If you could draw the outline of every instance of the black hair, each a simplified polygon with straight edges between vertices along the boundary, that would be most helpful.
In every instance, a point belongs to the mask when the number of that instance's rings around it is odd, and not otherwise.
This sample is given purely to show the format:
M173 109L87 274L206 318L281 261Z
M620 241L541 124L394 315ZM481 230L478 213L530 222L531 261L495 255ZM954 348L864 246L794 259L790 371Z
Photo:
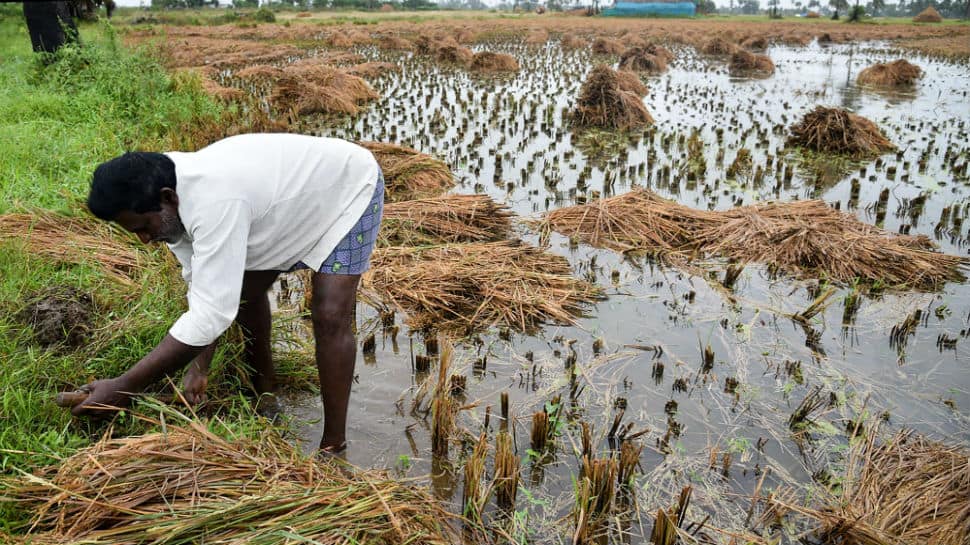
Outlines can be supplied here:
M101 164L95 169L87 202L89 210L96 216L104 220L112 221L124 210L139 213L161 210L161 190L166 187L174 190L176 186L175 162L163 154L152 152L128 152Z

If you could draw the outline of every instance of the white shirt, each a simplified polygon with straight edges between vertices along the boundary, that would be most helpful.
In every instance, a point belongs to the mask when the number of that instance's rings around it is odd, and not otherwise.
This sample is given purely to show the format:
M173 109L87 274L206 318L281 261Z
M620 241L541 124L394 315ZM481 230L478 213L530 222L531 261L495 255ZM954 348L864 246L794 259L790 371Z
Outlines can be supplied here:
M379 167L370 151L344 140L289 134L247 134L224 139L194 153L172 152L166 154L175 164L179 216L186 230L182 239L169 246L179 261L188 287L188 310L175 323L168 333L185 345L208 346L231 325L238 311L244 270L286 270L301 260L310 267L319 267L362 215L375 190Z

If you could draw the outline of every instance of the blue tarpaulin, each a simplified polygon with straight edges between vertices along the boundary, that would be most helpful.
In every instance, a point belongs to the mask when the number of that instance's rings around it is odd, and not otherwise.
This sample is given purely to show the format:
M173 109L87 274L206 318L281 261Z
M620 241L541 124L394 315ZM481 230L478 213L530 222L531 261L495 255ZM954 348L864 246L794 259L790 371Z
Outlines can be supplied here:
M694 16L696 9L694 2L616 2L615 6L602 11L602 14L608 16L661 16L684 17Z

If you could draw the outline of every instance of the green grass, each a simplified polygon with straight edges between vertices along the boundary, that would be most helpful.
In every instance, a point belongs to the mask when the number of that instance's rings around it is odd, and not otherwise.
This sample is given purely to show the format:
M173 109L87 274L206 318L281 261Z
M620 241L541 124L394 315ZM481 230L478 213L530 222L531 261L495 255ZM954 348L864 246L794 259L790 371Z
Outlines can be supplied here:
M19 240L0 244L0 476L54 462L101 435L107 429L105 424L76 420L52 403L54 393L122 373L154 347L185 307L185 291L176 266L164 248L149 248L120 233L143 258L144 267L132 274L133 286L126 286L104 273L96 263L61 263L29 251ZM170 77L158 62L145 53L123 49L109 26L99 25L82 26L82 47L67 47L46 64L34 54L19 10L0 8L0 142L0 213L41 208L72 214L86 214L83 205L92 171L98 163L130 149L163 150L172 143L184 143L192 127L216 123L228 112L205 94L195 80ZM35 343L32 332L18 315L32 295L52 286L69 286L91 295L98 305L90 342L78 349L44 348ZM240 343L224 343L214 363L215 388L225 395L220 406L224 414L247 414L232 395L239 391L238 372L219 373L223 367L234 367ZM0 503L0 529L15 527L20 516ZM123 422L115 428L118 433L135 430ZM253 427L254 418L238 424Z

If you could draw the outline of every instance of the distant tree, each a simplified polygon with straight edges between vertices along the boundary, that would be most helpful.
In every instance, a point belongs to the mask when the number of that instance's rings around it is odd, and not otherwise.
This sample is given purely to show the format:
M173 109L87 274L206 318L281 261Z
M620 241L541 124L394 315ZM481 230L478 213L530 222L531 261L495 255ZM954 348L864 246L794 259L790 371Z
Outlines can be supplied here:
M696 0L696 12L699 14L711 14L717 12L717 6L713 0Z
M839 14L840 10L848 10L848 0L829 0L829 6L833 8L834 12L832 19L837 21L839 18Z
M741 0L740 9L742 14L753 15L759 13L760 9L760 4L758 0Z

